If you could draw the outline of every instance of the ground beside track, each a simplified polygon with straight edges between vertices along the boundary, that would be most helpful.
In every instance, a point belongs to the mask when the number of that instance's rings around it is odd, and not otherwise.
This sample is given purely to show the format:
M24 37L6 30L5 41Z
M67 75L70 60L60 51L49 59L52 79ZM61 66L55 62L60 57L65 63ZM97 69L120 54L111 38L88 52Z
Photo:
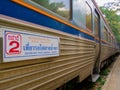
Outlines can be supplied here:
M120 55L119 55L115 63L114 64L110 74L109 75L105 84L102 88L102 90L120 90Z
M115 57L115 62L114 62L108 66L103 68L100 74L100 78L94 83L92 82L87 81L89 80L85 80L81 83L77 85L74 89L75 90L120 90L120 57L119 55L116 59Z

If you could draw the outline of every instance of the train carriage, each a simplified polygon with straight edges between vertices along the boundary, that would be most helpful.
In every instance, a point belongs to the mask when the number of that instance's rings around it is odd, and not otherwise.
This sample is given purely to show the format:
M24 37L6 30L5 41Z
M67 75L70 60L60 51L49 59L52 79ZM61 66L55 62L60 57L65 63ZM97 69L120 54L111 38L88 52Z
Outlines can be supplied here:
M94 81L98 78L101 66L105 64L106 59L118 52L117 51L117 46L115 37L104 18L102 14L94 0L1 0L0 5L0 51L1 49L0 56L0 90L8 90L6 89L13 90L53 90L58 88L65 84L73 79L80 82L86 78L91 75L92 80Z

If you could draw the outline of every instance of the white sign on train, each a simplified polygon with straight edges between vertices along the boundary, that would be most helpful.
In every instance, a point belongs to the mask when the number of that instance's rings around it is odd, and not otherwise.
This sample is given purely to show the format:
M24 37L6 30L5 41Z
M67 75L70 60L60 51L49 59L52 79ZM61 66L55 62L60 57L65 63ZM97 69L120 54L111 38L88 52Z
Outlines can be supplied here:
M10 30L3 30L3 47L4 45L3 54L3 62L19 61L24 60L34 59L46 57L50 57L59 56L59 38L57 37L51 36L40 34L38 34L30 32L25 32Z

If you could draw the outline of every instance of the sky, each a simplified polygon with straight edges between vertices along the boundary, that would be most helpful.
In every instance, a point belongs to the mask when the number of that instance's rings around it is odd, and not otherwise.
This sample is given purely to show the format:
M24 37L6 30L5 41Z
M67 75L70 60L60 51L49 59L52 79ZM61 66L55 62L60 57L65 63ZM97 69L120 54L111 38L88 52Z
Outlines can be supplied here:
M95 0L99 6L103 6L105 4L103 3L112 2L116 0Z

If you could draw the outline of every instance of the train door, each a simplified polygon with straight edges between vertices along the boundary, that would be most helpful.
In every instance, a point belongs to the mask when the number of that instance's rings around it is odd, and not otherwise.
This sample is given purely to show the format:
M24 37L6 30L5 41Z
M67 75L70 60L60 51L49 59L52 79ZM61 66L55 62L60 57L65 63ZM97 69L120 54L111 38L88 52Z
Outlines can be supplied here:
M96 11L98 10L95 10L94 19L94 29L95 39L94 37L95 43L95 63L93 72L94 74L98 74L100 71L100 52L101 48L100 50L101 46L101 41L100 28L100 16L98 12Z

